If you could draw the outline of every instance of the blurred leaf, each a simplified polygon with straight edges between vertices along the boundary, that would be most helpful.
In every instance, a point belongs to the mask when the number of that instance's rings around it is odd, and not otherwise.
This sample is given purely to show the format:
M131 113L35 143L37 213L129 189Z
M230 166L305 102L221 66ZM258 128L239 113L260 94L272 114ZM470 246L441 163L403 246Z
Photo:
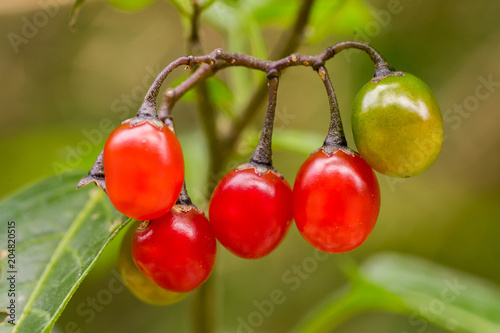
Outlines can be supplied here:
M444 328L455 327L457 332L469 332L496 333L500 332L500 288L490 282L450 268L416 257L405 255L387 253L374 256L364 263L360 271L362 278L400 297L413 314L417 314L428 321ZM422 307L428 310L439 310L437 311L422 311Z
M240 25L240 23L236 14L236 7L221 1L217 1L203 12L202 18L212 26L217 29L221 32L226 34ZM231 50L232 52L235 50Z
M455 332L472 333L500 333L500 288L492 283L456 270L442 266L420 258L394 253L383 253L371 257L363 264L358 272L349 274L352 287L332 296L310 313L295 329L295 333L327 332L351 316L364 311L381 310L402 313L409 316L409 321L423 330L430 323Z
M246 36L247 36L250 47L251 54L255 57L263 59L267 59L268 55L266 43L264 39L263 33L259 24L254 18L253 16L250 16L244 20L248 23L243 27Z
M69 26L71 30L75 30L77 18L80 11L81 7L85 1L86 0L75 0L75 2L72 8Z
M241 0L220 0L220 2L222 2L233 5L237 5L240 1Z
M313 152L320 148L324 141L325 137L316 133L297 130L279 130L279 123L277 129L273 135L273 140L272 145L273 149L290 152L307 157Z
M277 120L272 140L272 147L273 151L283 151L299 155L300 156L309 157L309 155L321 147L324 141L324 136L315 133L293 129L290 130L281 128L279 123ZM256 129L250 129L245 132L238 148L238 153L242 155L251 155L258 144L261 135L261 131ZM276 119L279 120L279 114Z
M229 117L233 117L233 95L230 89L224 81L214 76L213 76L205 80L210 95L215 106L220 109L223 113ZM192 103L196 102L196 94L195 89L191 89L186 92L181 98L183 101ZM189 74L180 77L173 81L172 86L176 86L180 84L188 78Z
M273 1L264 1L261 6L256 6L254 10L254 16L258 23L262 25L276 25L284 27L288 27L291 25L297 14L297 10L299 9L299 1L281 0L275 0Z
M202 18L206 22L218 30L226 38L226 48L232 52L237 52L251 54L256 57L265 59L268 57L267 48L260 25L255 19L253 15L254 8L260 4L262 0L243 2L241 4L231 1L217 1L204 12ZM228 70L228 76L233 92L235 108L239 108L248 101L248 99L255 86L255 79L260 73L239 68Z
M346 35L352 35L356 27L363 27L372 19L370 14L369 7L361 0L318 0L314 3L311 14L309 25L310 27L309 42L314 43L318 43L328 36L337 34ZM294 20L300 5L300 1L278 0L272 1L254 1L258 4L254 6L254 16L258 23L262 25L276 25L282 27L290 27Z
M142 9L146 7L156 1L157 0L108 0L108 3L112 6L118 9L126 11L134 11Z
M312 28L308 40L309 43L318 43L329 36L342 35L352 36L356 28L360 29L365 27L372 19L368 5L363 0L336 0L334 1L322 0L316 2L311 13L310 25Z
M192 8L190 3L189 0L169 0L179 12L183 17L189 17L191 12L191 10Z
M29 187L0 203L0 220L3 224L0 237L0 249L7 249L7 221L15 221L16 246L14 267L10 266L11 262L5 256L0 262L2 275L0 279L0 295L6 295L10 285L7 277L13 269L16 273L16 326L0 326L0 332L49 332L65 307L74 292L95 263L97 258L104 248L126 222L124 217L113 208L103 192L91 186L77 191L75 185L83 174L71 174L60 178L54 177ZM10 300L3 296L0 301L0 308L5 310Z
M207 0L205 1L204 1L200 3L199 3L202 10L206 10L208 8L214 3L218 0Z

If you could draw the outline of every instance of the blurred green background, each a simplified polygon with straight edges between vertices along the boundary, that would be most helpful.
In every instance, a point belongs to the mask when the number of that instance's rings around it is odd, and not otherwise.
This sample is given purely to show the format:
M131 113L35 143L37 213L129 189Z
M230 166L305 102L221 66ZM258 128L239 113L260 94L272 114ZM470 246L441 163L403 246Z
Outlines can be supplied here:
M492 0L465 1L352 0L349 8L332 23L333 29L316 38L317 27L308 27L306 41L298 51L304 54L316 54L339 41L357 39L369 42L399 70L411 72L425 81L436 94L444 116L445 140L441 155L429 170L413 179L397 180L378 175L382 193L382 206L377 225L365 245L348 254L331 256L306 278L301 278L299 287L292 292L285 275L315 253L293 227L281 246L268 257L254 261L238 259L220 247L213 279L219 294L212 300L218 306L221 332L235 332L241 318L246 319L256 309L254 301L268 300L273 289L284 289L286 299L254 332L286 332L295 322L328 293L344 285L346 280L338 269L337 261L346 255L360 262L371 254L389 250L417 255L500 284L500 249L497 238L500 233L500 73L500 2ZM168 63L186 53L185 34L179 14L169 2L157 1L139 11L123 12L102 1L89 1L83 6L74 33L68 27L72 0L3 0L0 6L0 28L4 37L0 40L0 185L0 198L35 180L79 169L87 171L102 148L107 134L123 120L133 116L153 78ZM126 291L115 294L109 304L92 308L92 299L115 278L119 238L105 251L98 264L73 297L55 329L61 332L188 332L190 323L189 316L190 298L176 305L165 308L144 305ZM328 106L321 82L309 68L290 68L282 74L277 107L276 136L297 130L313 133L311 147L319 147L328 127ZM194 104L180 102L173 112L186 159L188 188L197 204L206 208L204 188L207 155ZM348 141L352 145L349 114L353 96L372 75L372 65L364 54L355 52L346 56L340 55L327 64L338 96ZM349 319L335 332L417 332L406 316L381 313L368 313ZM209 52L218 46L229 52L243 51L246 35L242 30L229 44L219 28L203 23L201 33L204 50ZM306 156L276 150L274 163L292 185L297 170ZM279 41L284 21L264 27L263 48L271 49ZM242 93L253 87L239 87L234 91L233 104L245 102ZM252 131L259 131L264 115L261 109ZM231 83L231 68L219 76ZM180 69L166 85L185 73ZM428 327L425 332L444 332L439 328ZM222 116L220 127L224 130L228 120ZM385 15L397 3L397 13ZM219 14L224 17L224 7L216 8ZM251 154L242 143L241 152ZM255 56L263 51L254 46Z

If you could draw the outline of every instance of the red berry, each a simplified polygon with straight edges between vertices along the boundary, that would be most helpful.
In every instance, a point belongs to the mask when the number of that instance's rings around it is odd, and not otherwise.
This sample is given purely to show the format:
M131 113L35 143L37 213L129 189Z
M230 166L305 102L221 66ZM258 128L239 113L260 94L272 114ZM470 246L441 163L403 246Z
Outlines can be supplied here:
M132 255L135 263L144 275L161 287L168 290L181 293L191 291L203 283L210 275L215 261L216 253L216 241L209 222L202 212L193 206L175 205L172 210L160 218L145 222L137 229L132 242Z
M111 202L116 209L125 215L137 220L147 220L157 218L167 213L175 203L181 190L184 180L184 165L181 147L174 133L164 125L161 129L146 121L137 125L123 124L116 128L110 135L105 143L103 157L106 188Z
M373 228L378 216L380 205L380 192L377 179L371 167L356 153L347 153L340 148L329 155L322 148L312 154L300 168L295 181L293 193L294 217L299 231L308 242L319 250L330 253L341 253L350 251L358 247L367 239Z
M162 288L145 276L137 267L133 260L131 250L133 238L138 227L142 223L139 221L133 221L127 230L122 242L120 249L119 261L118 263L120 275L122 278L124 285L128 288L130 292L140 300L148 304L162 306L176 303L184 299L189 293L178 293L168 290Z
M211 198L209 210L209 217L215 234L220 243L238 257L256 259L268 254L277 247L288 231L292 220L292 190L288 182L277 172L268 170L261 174L252 165L243 165L224 176L215 189Z

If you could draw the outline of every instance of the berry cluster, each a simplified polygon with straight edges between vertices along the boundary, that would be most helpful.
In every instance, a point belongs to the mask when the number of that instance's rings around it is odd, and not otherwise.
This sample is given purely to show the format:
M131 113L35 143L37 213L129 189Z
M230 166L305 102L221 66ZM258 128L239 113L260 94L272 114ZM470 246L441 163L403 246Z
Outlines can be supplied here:
M143 222L132 230L133 234L122 248L121 270L128 272L124 279L132 291L145 288L151 296L141 296L156 304L169 304L183 298L185 294L201 285L211 274L216 254L216 239L233 254L243 258L256 259L270 254L285 237L293 220L304 239L317 249L329 253L343 253L357 248L367 239L375 225L380 207L380 189L373 169L383 174L398 177L408 177L421 173L433 163L441 148L443 137L442 119L437 102L431 91L421 80L410 74L395 71L382 57L366 44L347 42L333 47L317 57L294 55L275 62L266 62L236 54L227 54L217 50L209 56L182 58L168 66L156 80L137 116L126 121L112 132L105 144L103 151L87 176L79 183L78 187L93 181L107 192L114 207L126 216ZM166 94L166 115L158 117L152 96L158 93L159 86L171 70L184 62L190 66L197 61L213 71L235 64L266 71L268 76L269 96L266 120L259 143L249 161L226 174L216 186L209 203L209 220L191 201L185 188L183 153L174 131L171 111L175 96L170 89ZM299 169L293 188L273 166L271 144L280 70L293 65L312 66L323 82L328 96L331 119L328 133L322 147L312 153ZM352 113L352 131L359 154L348 148L333 87L323 62L347 47L355 47L366 51L375 63L375 75L360 91L355 98Z

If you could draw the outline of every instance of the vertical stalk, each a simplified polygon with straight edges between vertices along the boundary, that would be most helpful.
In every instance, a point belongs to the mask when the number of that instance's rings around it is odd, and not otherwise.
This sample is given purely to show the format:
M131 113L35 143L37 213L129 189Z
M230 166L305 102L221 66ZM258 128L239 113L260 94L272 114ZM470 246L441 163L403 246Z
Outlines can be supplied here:
M208 175L218 172L222 167L219 146L219 135L217 131L215 110L212 99L210 95L206 81L202 81L195 87L197 107L199 118L201 122L201 126L208 143L209 153L209 168ZM210 276L195 292L192 308L192 327L194 333L214 333L216 325L216 312L215 305L216 296L214 280L214 276ZM199 20L202 9L196 0L191 0L192 7L191 20L191 27L187 42L189 54L202 54L202 45L199 36ZM211 193L212 189L209 188L207 193ZM199 66L195 66L195 72Z
M318 67L317 71L324 84L327 94L329 103L330 113L331 120L330 121L329 130L323 146L326 148L331 148L346 147L347 144L344 133L338 104L331 80L325 67L322 65Z
M201 286L197 288L194 301L192 305L192 312L193 316L192 321L193 332L200 333L211 333L215 332L215 327L216 321L214 304L217 297L214 288L214 281L213 277L209 277Z
M265 122L259 142L249 162L268 167L272 167L272 137L273 131L277 97L277 91L279 82L278 75L273 75L275 76L270 77L268 83L269 90L268 107Z

